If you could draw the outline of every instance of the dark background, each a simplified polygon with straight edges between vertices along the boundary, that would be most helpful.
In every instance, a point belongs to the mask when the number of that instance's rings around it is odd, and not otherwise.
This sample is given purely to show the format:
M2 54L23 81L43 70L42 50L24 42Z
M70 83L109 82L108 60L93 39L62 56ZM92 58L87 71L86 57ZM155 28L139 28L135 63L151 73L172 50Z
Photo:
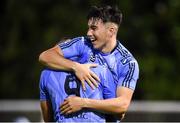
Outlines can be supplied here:
M117 1L109 0L91 0L87 1L83 0L1 0L0 5L0 69L0 99L39 99L39 80L40 72L43 67L38 61L38 57L41 52L53 46L63 38L66 37L74 37L86 35L87 27L87 23L86 16L91 5L115 5L119 7L123 14L123 21L119 30L118 39L122 40L122 44L129 49L138 61L140 68L140 78L138 82L134 97L134 100L180 100L180 78L179 74L180 51L180 0L115 0Z

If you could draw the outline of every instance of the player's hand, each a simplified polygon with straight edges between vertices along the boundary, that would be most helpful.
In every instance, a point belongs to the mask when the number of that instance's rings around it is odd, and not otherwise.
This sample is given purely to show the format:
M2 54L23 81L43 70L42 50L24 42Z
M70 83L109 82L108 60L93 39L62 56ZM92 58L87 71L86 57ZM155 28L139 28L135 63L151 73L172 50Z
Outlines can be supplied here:
M83 89L83 90L87 89L85 87L85 80L89 86L93 89L95 89L95 87L98 87L98 82L100 82L100 80L98 76L93 72L89 69L92 67L97 67L97 64L84 64L76 63L76 64L73 69L74 69L75 74L77 77L81 82Z
M62 114L67 114L65 115L70 114L76 112L82 109L85 104L85 101L83 100L84 99L76 96L69 96L69 97L64 100L64 101L60 106L61 115Z

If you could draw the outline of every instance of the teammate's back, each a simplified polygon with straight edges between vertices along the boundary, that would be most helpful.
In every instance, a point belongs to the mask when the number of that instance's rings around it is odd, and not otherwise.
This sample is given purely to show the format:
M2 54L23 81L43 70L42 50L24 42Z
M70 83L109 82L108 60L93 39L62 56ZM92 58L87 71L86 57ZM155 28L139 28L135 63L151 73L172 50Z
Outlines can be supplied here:
M52 106L54 114L54 120L56 121L69 122L103 122L105 121L104 116L104 114L102 114L93 110L88 109L80 111L70 115L65 115L61 114L59 107L63 102L66 97L74 95L79 96L83 98L89 98L98 99L111 98L115 97L115 92L116 86L114 82L111 74L109 70L106 68L102 66L98 66L98 67L92 69L99 77L101 81L98 88L92 90L90 86L86 84L86 91L83 91L81 85L80 81L78 81L74 74L70 72L55 71L48 69L43 70L42 75L41 73L40 88L40 97L41 101L45 100L49 100L52 104Z

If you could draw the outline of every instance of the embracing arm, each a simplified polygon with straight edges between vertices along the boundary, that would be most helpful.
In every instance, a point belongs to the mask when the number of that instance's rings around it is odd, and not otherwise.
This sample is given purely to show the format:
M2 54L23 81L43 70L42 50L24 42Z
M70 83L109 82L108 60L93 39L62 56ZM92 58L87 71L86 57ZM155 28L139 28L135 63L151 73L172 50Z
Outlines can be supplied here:
M132 96L133 94L133 90L130 89L125 87L118 87L117 92L117 98L108 99L104 100L96 100L88 99L84 99L84 108L90 108L106 112L113 113L125 113L127 110L131 101Z
M133 93L133 90L130 89L125 87L118 87L117 90L117 98L108 99L102 100L90 99L86 98L82 98L74 96L71 96L64 100L66 101L61 105L61 112L65 114L69 114L80 110L83 108L89 108L98 110L103 112L116 114L121 120L124 115L124 114L127 110L129 105L130 104Z
M50 122L55 121L53 119L53 115L52 108L50 102L46 101L41 101L40 103L42 112L43 118L45 122Z
M85 91L85 85L84 81L86 80L86 81L94 90L94 86L97 87L98 85L96 81L100 81L98 76L93 72L90 69L90 67L95 67L98 65L94 64L81 64L77 62L72 61L68 59L64 58L61 48L57 45L45 51L40 54L39 58L39 62L50 68L58 70L73 71L77 77L78 77L81 82L83 88Z
M63 54L60 47L57 45L41 53L39 57L39 62L50 68L60 70L73 71L77 64L77 62L74 62L70 60L64 58Z

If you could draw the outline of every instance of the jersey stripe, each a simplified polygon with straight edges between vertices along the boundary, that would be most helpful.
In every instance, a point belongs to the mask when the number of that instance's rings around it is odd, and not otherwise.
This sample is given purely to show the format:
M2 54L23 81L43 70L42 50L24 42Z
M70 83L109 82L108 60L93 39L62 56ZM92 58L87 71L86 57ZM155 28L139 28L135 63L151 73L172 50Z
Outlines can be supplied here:
M126 86L124 85L125 83L125 79L126 81L131 71L129 70L126 75L122 83L122 86ZM130 66L129 65L129 67L130 67Z
M135 67L135 63L133 62L134 63L129 63L129 70L127 74L126 75L125 79L123 81L122 86L129 87L130 87L130 82L133 76Z
M126 57L128 55L128 51L122 48L122 47L120 43L118 43L117 49L123 57Z
M69 47L78 41L82 39L83 38L74 38L76 39L72 39L71 41L61 43L58 45L62 48L60 49L64 49L68 47Z
M128 89L130 87L130 83L133 77L135 68L135 63L134 62L130 64L132 64L132 71L130 76L127 82L128 82Z

